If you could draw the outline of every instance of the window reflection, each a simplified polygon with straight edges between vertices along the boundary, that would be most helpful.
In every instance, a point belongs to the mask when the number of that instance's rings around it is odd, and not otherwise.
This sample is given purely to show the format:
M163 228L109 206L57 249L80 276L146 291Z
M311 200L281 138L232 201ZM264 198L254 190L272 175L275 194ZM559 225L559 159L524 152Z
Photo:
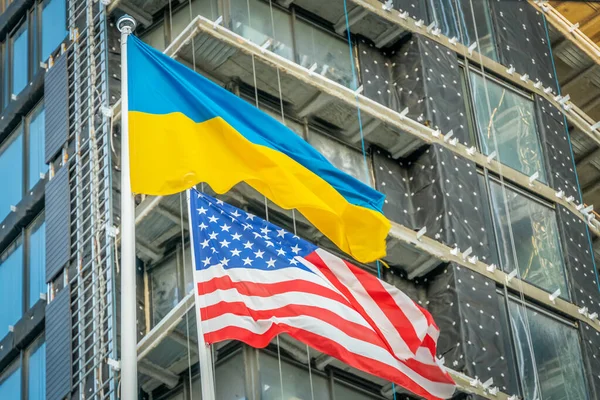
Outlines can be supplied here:
M48 170L48 166L45 162L45 110L43 104L36 108L29 118L28 133L28 140L29 166L28 189L32 189L35 185Z
M175 39L190 23L192 19L199 15L214 21L218 16L218 7L217 0L193 0L191 3L191 18L190 15L190 2L184 2L184 6L179 8L178 10L173 13L171 20L171 41ZM163 35L163 42L164 40L164 33L162 29L159 29L161 35ZM163 51L165 47L164 46L159 50ZM158 36L158 32L154 35Z
M271 45L270 50L290 60L294 59L291 19L290 15L275 7L272 8L272 16L271 13L271 8L268 4L255 0L231 0L231 15L233 27L233 31L259 45L265 44L269 38L273 38L275 42Z
M340 382L336 382L334 389L336 399L351 400L374 400L380 398L369 394L361 390L352 387Z
M66 0L44 0L42 4L42 60L46 61L53 51L57 48L67 35L66 22Z
M347 87L354 88L349 47L347 41L338 38L308 23L301 20L296 20L295 29L297 47L297 62L305 68L310 68L313 64L317 63L317 68L315 72Z
M28 35L27 20L21 26L14 34L11 39L12 53L11 52L12 60L12 94L18 95L28 84Z
M281 372L283 379L283 398L282 396L281 379L278 359L262 351L259 356L260 370L260 376L262 400L301 400L320 399L325 400L329 398L329 393L327 383L327 379L313 370L309 378L308 368L302 368L282 360L281 363ZM312 377L312 394L310 382Z
M480 74L470 72L473 96L474 109L482 152L487 155L495 151L498 159L502 163L529 176L537 172L539 173L538 181L546 183L546 175L541 147L534 116L534 106L531 100L523 97L488 78L484 79Z
M45 276L45 228L44 215L42 214L31 224L27 231L28 239L28 251L29 285L29 307L32 307L40 299L40 295L47 292Z
M509 307L511 324L514 332L518 366L525 400L547 399L552 400L584 400L588 399L581 357L581 350L576 329L559 322L543 314L519 304L514 301L509 301Z
M20 362L16 361L1 373L0 378L0 399L20 399L21 395L21 373Z
M10 307L0 307L0 338L3 338L9 331L9 325L14 325L21 317L23 313L23 251L21 243L21 239L19 239L0 255L0 304L10 305ZM0 395L0 399L5 398Z
M514 244L514 249L521 278L551 293L558 289L561 289L561 297L568 299L569 297L564 268L564 261L561 253L555 211L509 188L504 191L502 185L490 180L490 188L493 207L493 214L496 224L496 233L500 254L500 260L505 271L510 272L515 269L511 240L511 233ZM504 192L506 193L506 204L504 200Z
M23 190L23 148L22 127L20 126L6 141L3 145L0 145L0 180L2 183L2 194L0 197L0 222L11 212L11 206L15 206L21 201Z
M181 300L178 279L178 268L177 257L175 254L150 270L152 313L153 326L159 323Z
M33 343L28 351L28 385L27 389L28 393L28 400L46 400L46 349L43 335Z

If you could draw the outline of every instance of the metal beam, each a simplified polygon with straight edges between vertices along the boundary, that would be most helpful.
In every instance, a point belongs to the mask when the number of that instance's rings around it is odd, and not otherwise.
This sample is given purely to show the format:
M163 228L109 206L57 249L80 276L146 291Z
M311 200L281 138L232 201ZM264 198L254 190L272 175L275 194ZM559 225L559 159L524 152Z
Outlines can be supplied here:
M169 334L169 338L175 341L181 345L189 349L192 353L197 354L198 352L198 343L196 339L185 335L178 330L174 330ZM187 321L191 324L196 324L196 320L194 319L191 321Z
M156 262L162 259L163 258L163 254L148 244L142 242L138 239L136 239L136 250L145 255L153 261Z
M367 136L381 125L381 120L373 119L362 127L362 136L365 137ZM361 139L361 130L359 125L351 134L349 141L353 143L358 143Z
M137 7L133 8L128 5L127 2L121 2L118 8L120 8L123 12L132 16L136 19L136 21L142 24L146 28L153 24L153 19L152 15L143 10L141 7Z
M293 2L295 0L278 0L278 3L282 6L286 8L289 8Z
M159 205L163 198L163 196L148 196L136 207L135 212L136 216L135 217L135 224L138 225L144 218L148 216L153 209Z
M180 215L174 212L163 205L159 205L157 208L157 212L165 217L175 224L180 225L181 225L183 221L183 228L187 230L188 228L188 221L187 217L183 217Z
M156 365L147 360L142 360L138 362L138 366L139 372L143 374L159 381L163 383L170 389L174 388L178 384L179 380L179 376L166 369Z
M319 110L333 99L328 95L321 91L315 95L310 99L299 109L297 113L298 117L303 118Z
M334 30L339 34L343 34L346 30L369 14L369 11L363 7L357 6L348 12L348 15L342 15L334 25ZM347 23L345 22L347 17Z
M375 47L380 48L384 47L390 43L397 39L406 32L406 31L396 26L392 26L379 35L374 41Z

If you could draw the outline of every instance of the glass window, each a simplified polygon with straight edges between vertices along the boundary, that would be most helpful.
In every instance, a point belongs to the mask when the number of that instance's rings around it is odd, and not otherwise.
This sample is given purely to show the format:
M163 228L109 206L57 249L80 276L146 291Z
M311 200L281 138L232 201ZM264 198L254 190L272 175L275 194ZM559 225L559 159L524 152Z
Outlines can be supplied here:
M515 338L515 344L520 378L522 383L523 395L526 400L546 399L551 400L588 400L581 356L581 350L576 329L536 311L511 301L509 305L510 318Z
M10 304L10 307L0 307L0 338L3 338L9 331L9 325L14 325L21 317L23 313L23 295L22 291L23 287L23 253L20 239L6 250L0 257L0 304Z
M177 257L174 255L150 270L151 291L153 322L154 326L158 323L177 305L180 300L180 293L178 279Z
M166 48L164 23L162 22L157 26L148 31L145 31L141 37L140 37L142 41L160 51L163 52Z
M367 394L366 392L361 390L336 381L334 388L335 397L336 399L351 400L372 400L381 398L374 395Z
M538 180L546 183L546 176L543 157L534 116L534 106L532 101L512 91L488 78L484 78L479 74L470 72L475 115L482 152L487 155L496 150L498 160L508 166L529 176L539 172Z
M23 149L22 128L20 125L15 132L10 136L4 144L0 146L0 182L2 182L2 194L0 197L0 222L11 212L11 206L15 206L21 201L23 190Z
M311 391L310 380L312 376L312 385L315 399L329 399L329 393L327 379L313 370L310 378L307 368L302 368L291 364L282 360L281 365L281 373L283 377L283 400L309 400L313 398ZM282 399L281 379L278 359L263 352L261 352L259 356L262 400L277 400Z
M45 111L43 103L35 109L29 118L28 122L29 156L29 168L28 187L29 189L33 188L36 184L48 170L48 166L45 162Z
M459 11L455 4L455 0L429 0L429 9L431 13L432 20L441 31L442 34L450 38L454 37L461 38L458 17Z
M12 91L10 94L18 95L28 84L28 76L29 64L28 60L29 56L28 39L28 26L26 20L16 31L11 38L11 43L12 49L11 53L12 59Z
M349 174L366 184L371 186L370 172L368 168L368 160L366 164L362 153L324 135L311 131L309 135L308 142L314 147L328 160L338 169Z
M561 297L568 299L569 297L564 268L564 261L561 254L556 217L554 210L507 187L503 190L502 186L494 181L490 180L490 187L498 246L500 250L500 260L505 271L510 272L515 269L511 243L511 234L514 241L515 254L522 279L551 293L558 289L561 289ZM503 201L505 192L507 204Z
M269 49L275 53L290 60L294 59L291 19L291 15L273 6L271 16L271 7L267 4L258 0L231 0L231 16L233 27L233 31L259 45L263 45L269 38L273 38L275 42Z
M44 0L42 4L42 60L45 61L60 44L65 38L67 34L66 23L66 0Z
M44 215L42 214L27 228L28 241L28 257L29 279L29 299L28 304L31 308L40 298L40 294L47 293L47 287L45 277L45 226Z
M235 355L222 362L218 363L215 370L216 376L216 396L217 400L246 400L245 387L245 368L243 356L241 352ZM192 394L194 393L193 399L200 399L200 385L199 382L193 386Z
M218 8L217 0L194 0L191 2L192 12L192 18L190 18L190 10L188 2L184 2L185 6L181 7L172 15L171 24L171 40L174 40L190 23L192 19L199 15L200 15L214 21L217 18Z
M42 336L33 343L28 351L28 384L27 388L28 394L28 400L45 400L46 384L46 357L44 336Z
M21 373L20 362L17 361L11 365L0 374L0 399L20 399L21 395Z
M347 87L354 88L349 46L347 40L343 40L332 35L304 21L297 19L294 27L295 31L297 47L297 62L304 67L309 68L316 62L318 68L314 71L324 76Z
M477 52L494 60L497 60L496 50L494 38L489 5L488 0L479 0L475 1L469 0L458 0L460 4L459 13L459 17L461 21L462 35L461 42L467 46L478 41Z

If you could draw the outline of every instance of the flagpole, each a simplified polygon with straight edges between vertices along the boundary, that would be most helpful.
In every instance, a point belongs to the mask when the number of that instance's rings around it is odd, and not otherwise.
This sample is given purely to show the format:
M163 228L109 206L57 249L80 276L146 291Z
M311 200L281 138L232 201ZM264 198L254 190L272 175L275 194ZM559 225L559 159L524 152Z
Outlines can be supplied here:
M190 238L190 247L192 258L192 269L194 284L194 290L198 343L198 349L202 398L204 400L216 400L215 389L215 383L214 378L212 352L210 347L208 347L204 339L204 335L202 327L200 311L202 307L199 300L196 276L196 256L194 250L194 242L192 219L192 211L190 201L191 190L189 188L186 193Z
M120 343L121 359L121 396L121 400L138 400L137 370L137 335L136 312L136 265L135 242L135 209L130 179L128 101L127 39L136 27L136 20L127 14L119 18L116 25L121 34L121 266L120 270L121 276L121 339Z

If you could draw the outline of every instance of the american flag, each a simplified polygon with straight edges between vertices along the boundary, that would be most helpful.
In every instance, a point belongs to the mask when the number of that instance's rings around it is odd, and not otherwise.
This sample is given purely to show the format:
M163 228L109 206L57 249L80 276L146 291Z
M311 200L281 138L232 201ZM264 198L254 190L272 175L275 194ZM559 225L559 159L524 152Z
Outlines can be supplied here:
M209 344L227 340L237 340L259 348L266 347L277 334L285 333L321 352L336 358L353 367L393 382L425 398L436 399L452 397L455 387L454 382L435 357L439 331L430 314L393 286L381 281L371 274L275 225L191 188L190 193L190 211L195 270L196 298L205 342Z

